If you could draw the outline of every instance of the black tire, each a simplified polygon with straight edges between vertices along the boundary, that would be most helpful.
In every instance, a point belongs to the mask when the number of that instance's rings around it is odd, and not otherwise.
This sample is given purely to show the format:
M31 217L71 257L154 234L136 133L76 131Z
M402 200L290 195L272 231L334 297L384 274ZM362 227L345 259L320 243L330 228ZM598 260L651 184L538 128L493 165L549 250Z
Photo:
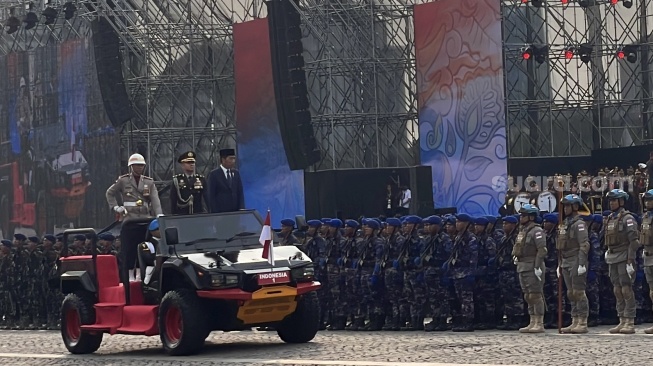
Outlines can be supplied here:
M284 319L277 328L277 333L282 340L287 343L305 343L311 341L315 336L319 330L320 318L320 308L318 298L316 292L311 292L301 296L298 301L297 307L294 313Z
M65 347L73 354L87 354L95 352L100 346L104 335L100 332L96 333L82 332L79 325L95 324L95 319L94 298L92 294L81 292L69 294L64 298L61 309L61 332Z
M161 302L159 309L159 314L158 323L160 332L160 336L165 352L171 355L190 355L196 353L202 349L205 340L208 335L208 328L202 303L194 291L183 289L170 291L166 293Z

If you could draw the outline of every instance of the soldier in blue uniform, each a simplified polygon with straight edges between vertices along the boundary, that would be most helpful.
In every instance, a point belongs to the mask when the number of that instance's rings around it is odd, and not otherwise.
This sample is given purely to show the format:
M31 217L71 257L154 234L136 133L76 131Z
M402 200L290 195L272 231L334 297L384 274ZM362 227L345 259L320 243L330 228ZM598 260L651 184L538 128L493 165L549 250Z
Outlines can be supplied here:
M326 271L327 277L328 305L330 314L328 318L329 325L328 329L333 330L343 330L346 325L346 318L341 316L344 312L342 308L340 276L340 268L337 262L341 255L341 245L343 240L339 230L343 225L342 221L338 219L331 219L329 223L330 230L327 232L326 243Z
M594 230L596 226L600 227L603 220L602 216L598 214L590 215L591 221L586 221L589 228L589 240L590 246L588 260L587 285L586 290L589 306L589 311L588 326L593 327L599 325L600 317L600 293L599 278L598 274L600 273L603 254L597 230Z
M543 228L546 234L547 250L547 255L545 259L545 263L546 269L545 273L544 294L546 306L547 307L544 320L544 325L545 329L557 329L558 301L558 277L557 273L558 263L558 254L556 248L556 242L558 218L557 212L543 215Z
M400 330L402 322L401 315L401 311L403 291L403 271L397 268L393 264L395 263L404 244L405 240L400 232L402 224L398 218L388 218L386 221L385 235L387 239L385 245L382 266L384 275L385 297L388 307L386 311L386 319L382 329L396 331ZM403 319L404 325L408 319ZM407 308L403 314L408 313Z
M497 330L518 330L523 320L524 312L524 302L515 263L513 261L512 254L514 243L518 233L517 227L518 219L514 216L507 216L502 219L503 225L504 236L497 246L497 253L494 261L489 260L489 266L496 266L498 273L498 289L496 298L496 318L499 324ZM504 314L506 318L504 323Z
M359 290L357 291L360 297L358 316L363 319L368 319L370 322L362 329L373 331L380 330L383 325L384 319L384 315L382 311L382 287L383 289L381 266L384 250L384 244L383 239L378 236L381 225L380 221L373 219L366 219L363 223L363 238L359 244L358 251L359 255L358 260L355 264L358 271Z
M320 220L309 220L307 223L308 229L303 247L306 253L312 260L315 266L315 278L323 284L329 281L326 275L326 243L324 239L317 230L323 225ZM318 292L318 296L320 304L320 329L322 330L326 329L326 320L328 312L327 304L328 295L323 286Z
M451 255L452 243L449 237L442 231L442 221L440 217L436 216L429 216L423 220L424 229L426 236L423 240L423 245L419 260L416 264L424 268L424 280L426 288L426 295L425 300L427 308L431 310L432 321L425 325L425 331L444 331L449 329L447 319L451 313L447 286L441 275L441 268Z
M616 299L614 293L612 284L609 275L609 267L605 260L605 254L607 251L607 247L605 244L605 225L603 224L599 226L594 225L598 233L599 240L601 244L601 249L602 253L600 270L598 275L599 279L599 283L600 299L601 303L600 308L600 317L602 325L615 325L619 323L616 308ZM613 211L607 210L602 212L603 222L604 224L607 220Z
M359 298L356 292L357 286L355 282L357 279L354 264L358 257L358 245L359 239L357 236L357 230L360 225L356 220L345 220L344 240L341 250L341 256L337 263L340 268L341 295L344 302L342 305L343 314L337 314L336 317L345 317L345 324L347 318L351 318L351 323L345 327L348 330L357 330L365 325L360 319L356 317Z
M299 240L293 233L296 224L294 220L287 218L282 220L281 221L281 229L279 234L280 240L281 238L280 245L282 246L291 245L295 245L299 244Z
M467 332L474 331L474 288L476 281L475 274L477 269L478 251L478 247L476 237L471 233L472 217L466 214L460 214L456 216L456 228L457 234L453 243L450 257L442 266L443 273L447 273L452 282L455 295L455 304L452 304L452 309L454 322L452 328L453 332Z
M475 318L474 322L476 330L483 330L494 329L496 325L494 316L495 312L496 276L496 272L495 268L487 265L491 258L495 258L496 254L496 244L494 240L487 231L487 227L490 223L486 217L479 217L474 219L474 231L477 239L478 247L478 257L475 288L474 292Z
M424 305L425 288L423 282L423 272L414 265L414 258L419 257L421 246L421 239L418 234L418 227L422 220L419 216L411 215L405 218L404 235L405 241L397 259L396 268L404 272L404 293L403 297L407 303L409 324L406 326L402 324L401 330L409 330L411 331L424 329L424 314L423 309L420 304Z

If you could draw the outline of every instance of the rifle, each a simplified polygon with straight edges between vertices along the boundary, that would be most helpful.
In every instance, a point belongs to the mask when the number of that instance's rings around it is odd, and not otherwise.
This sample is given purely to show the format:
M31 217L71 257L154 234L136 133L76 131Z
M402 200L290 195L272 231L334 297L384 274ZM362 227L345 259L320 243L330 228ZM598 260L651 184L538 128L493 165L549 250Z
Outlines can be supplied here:
M427 246L420 256L420 265L423 265L424 261L429 262L432 257L433 252L435 248L435 244L440 242L438 241L440 241L438 236L433 236L429 241Z
M562 298L563 294L562 293L563 289L562 282L562 278L558 277L558 320L557 318L558 325L558 330L559 334L562 334ZM563 205L561 204L563 196L563 182L559 181L558 197L559 224L563 222L564 218L564 210L562 207ZM556 273L557 273L562 261L562 250L557 250L558 263L558 268L556 268Z

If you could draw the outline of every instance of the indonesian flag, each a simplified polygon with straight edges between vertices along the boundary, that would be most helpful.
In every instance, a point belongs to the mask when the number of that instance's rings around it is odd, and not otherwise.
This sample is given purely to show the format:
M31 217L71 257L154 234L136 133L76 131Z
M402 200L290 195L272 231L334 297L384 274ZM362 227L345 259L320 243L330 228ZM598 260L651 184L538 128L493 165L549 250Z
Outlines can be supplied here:
M274 255L272 239L272 232L270 224L271 221L270 216L270 211L268 210L267 214L262 231L260 236L259 241L263 246L263 252L262 257L267 259L270 264L274 267Z

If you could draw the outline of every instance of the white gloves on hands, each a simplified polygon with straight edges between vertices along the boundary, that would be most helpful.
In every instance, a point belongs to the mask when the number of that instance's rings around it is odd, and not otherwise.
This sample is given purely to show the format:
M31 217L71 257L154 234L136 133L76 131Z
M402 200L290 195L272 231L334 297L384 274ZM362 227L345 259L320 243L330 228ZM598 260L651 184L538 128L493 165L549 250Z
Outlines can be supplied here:
M515 256L513 256L512 258L513 260L513 262L516 266L518 262L518 260L516 256Z
M633 264L627 264L626 269L629 276L632 277L635 272L635 270Z
M122 206L116 206L114 207L114 211L115 211L120 214L124 214L126 211L124 207Z
M560 278L561 276L561 268L559 265L557 268L557 277Z
M585 266L583 265L579 265L578 270L578 275L582 275L586 273L587 271Z
M158 213L157 218L165 215L163 214L159 214Z
M538 279L538 280L542 281L542 278L541 277L543 272L542 271L540 268L535 268L534 271L535 274Z

